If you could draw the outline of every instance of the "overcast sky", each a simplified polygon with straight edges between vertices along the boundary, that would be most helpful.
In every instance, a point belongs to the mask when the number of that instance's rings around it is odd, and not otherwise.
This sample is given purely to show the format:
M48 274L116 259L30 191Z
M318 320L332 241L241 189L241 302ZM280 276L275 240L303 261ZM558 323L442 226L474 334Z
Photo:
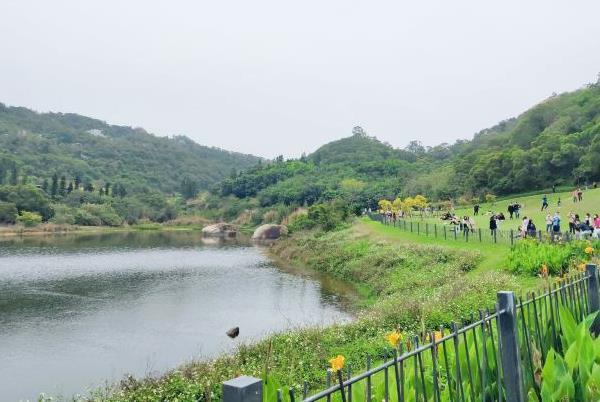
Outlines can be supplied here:
M370 134L401 148L414 138L430 145L471 137L475 132L521 112L553 93L572 90L595 80L600 68L600 1L403 1L251 1L15 0L0 0L0 102L46 111L75 112L117 124L140 126L158 135L185 134L199 143L269 157L283 154L289 157L312 151L324 143L351 134L352 126L361 125Z

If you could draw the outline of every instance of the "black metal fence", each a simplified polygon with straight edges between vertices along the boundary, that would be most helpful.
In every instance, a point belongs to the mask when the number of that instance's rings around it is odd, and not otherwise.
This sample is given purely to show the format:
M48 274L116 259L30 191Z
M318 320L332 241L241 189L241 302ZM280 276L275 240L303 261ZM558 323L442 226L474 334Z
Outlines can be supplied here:
M508 230L480 228L471 229L469 228L462 228L458 225L450 224L422 222L424 221L388 217L377 213L368 213L369 218L382 223L387 226L394 227L402 231L435 238L439 239L468 242L472 242L502 244L514 245L516 241L522 238L521 232L513 229ZM527 237L546 242L557 242L555 241L570 242L578 237L568 232L560 233L546 232L538 229L535 233L528 233Z
M450 327L402 340L396 348L390 348L390 356L374 367L370 358L365 361L366 371L353 376L348 365L342 375L328 371L324 390L311 394L307 384L300 391L291 387L285 395L280 389L276 395L276 401L288 400L294 402L301 398L304 402L361 401L434 401L526 401L528 393L533 392L541 399L540 380L541 370L551 348L564 353L561 341L563 320L567 310L578 323L600 308L599 279L596 265L588 264L585 272L565 279L559 283L549 284L544 291L532 292L517 298L513 292L498 292L495 310L480 310L477 316L462 324L454 323ZM253 399L226 399L224 402L246 402ZM591 329L598 334L600 328L596 320ZM255 401L262 401L262 395Z

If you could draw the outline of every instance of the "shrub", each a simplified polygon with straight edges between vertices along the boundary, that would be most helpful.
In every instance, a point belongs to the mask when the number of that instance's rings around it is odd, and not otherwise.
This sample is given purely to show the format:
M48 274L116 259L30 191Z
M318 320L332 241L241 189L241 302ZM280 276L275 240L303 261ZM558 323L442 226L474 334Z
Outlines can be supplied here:
M508 268L515 273L531 275L539 275L544 264L547 268L550 275L560 275L567 271L571 265L585 259L585 255L584 250L588 243L583 241L577 241L561 244L563 243L551 244L538 242L534 240L524 240L519 242L512 248L507 261Z
M309 218L307 213L304 213L293 216L290 220L288 225L288 229L292 232L313 228L317 224L313 220Z
M76 210L72 209L65 205L59 204L53 205L54 211L54 215L52 219L51 218L52 223L61 224L75 224L75 216Z
M15 223L18 215L18 212L15 204L8 202L0 202L0 223L4 223L13 224Z
M76 224L84 226L99 226L103 223L100 218L96 216L91 214L83 209L78 209L75 215L74 219Z
M122 220L117 214L115 210L109 205L86 204L82 208L88 213L95 216L100 219L102 225L111 226L119 226L122 224Z
M35 212L23 211L21 211L16 219L18 223L24 224L26 227L30 227L35 226L41 223L42 221L42 216L39 214Z

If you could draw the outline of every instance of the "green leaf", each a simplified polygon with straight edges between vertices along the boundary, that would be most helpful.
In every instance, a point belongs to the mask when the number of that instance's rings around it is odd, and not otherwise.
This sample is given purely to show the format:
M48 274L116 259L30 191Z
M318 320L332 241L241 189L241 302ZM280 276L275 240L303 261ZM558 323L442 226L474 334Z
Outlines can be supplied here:
M574 319L571 313L568 309L561 305L559 308L559 312L560 322L563 334L563 345L564 349L568 349L570 345L576 341L576 336L577 324Z

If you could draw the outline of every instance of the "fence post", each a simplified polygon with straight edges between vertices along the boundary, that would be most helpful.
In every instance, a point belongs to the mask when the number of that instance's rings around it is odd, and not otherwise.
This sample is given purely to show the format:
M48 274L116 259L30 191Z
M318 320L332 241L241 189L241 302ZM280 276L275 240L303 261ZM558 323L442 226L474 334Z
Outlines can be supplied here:
M437 224L434 224L434 237L437 238Z
M479 240L481 244L482 241L482 231L480 227L478 230Z
M502 366L504 377L505 393L507 402L521 402L525 401L523 387L521 363L517 335L518 337L517 313L514 292L505 291L497 292L498 309L499 313L498 318L499 342L500 340Z
M263 383L261 379L247 376L241 376L231 380L223 382L222 387L222 402L263 402Z
M600 301L599 288L597 266L594 264L586 264L586 272L588 276L587 286L588 294L588 314L594 313L600 309ZM597 337L600 333L600 320L597 315L595 320L591 327L591 330Z
M514 232L512 228L510 231L510 238L511 246L515 245L514 244Z

